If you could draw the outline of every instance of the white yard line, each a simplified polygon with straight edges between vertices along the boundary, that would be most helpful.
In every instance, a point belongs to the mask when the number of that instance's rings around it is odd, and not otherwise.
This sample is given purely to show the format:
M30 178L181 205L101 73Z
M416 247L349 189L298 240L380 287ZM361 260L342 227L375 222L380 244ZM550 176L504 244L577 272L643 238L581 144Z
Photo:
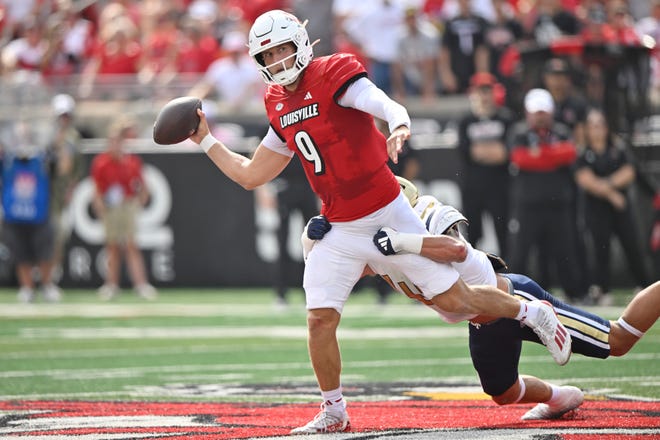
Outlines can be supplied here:
M274 326L270 325L259 327L211 326L198 326L129 327L84 327L66 328L56 327L22 328L19 332L19 339L79 339L83 340L96 339L204 339L231 338L304 339L308 338L306 326ZM422 327L395 328L387 327L362 329L340 328L338 334L340 339L361 340L423 338L443 339L467 336L467 327L462 325L450 328L438 326Z

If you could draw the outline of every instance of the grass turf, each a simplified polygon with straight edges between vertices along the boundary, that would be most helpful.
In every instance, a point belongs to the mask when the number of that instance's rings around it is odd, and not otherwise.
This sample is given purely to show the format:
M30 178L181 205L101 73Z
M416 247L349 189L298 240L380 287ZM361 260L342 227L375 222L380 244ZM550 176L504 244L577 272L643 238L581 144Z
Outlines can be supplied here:
M273 402L318 400L316 385L307 356L304 301L302 291L290 291L291 304L285 311L275 306L274 295L270 289L163 289L156 301L146 302L127 289L110 303L101 303L92 290L67 290L61 304L48 304L41 301L26 305L16 303L15 289L0 289L0 400L18 399L153 400L245 400ZM345 309L340 330L344 385L393 383L458 385L478 388L478 379L472 367L467 346L467 323L445 325L430 311L402 296L392 295L388 306L377 306L375 293L367 289L352 296ZM556 366L543 346L525 343L519 372L536 375L553 382L572 384L585 389L588 394L660 399L660 330L656 324L626 357L598 360L575 355L565 367ZM632 294L622 291L615 294L615 307L593 309L610 320L617 317ZM281 387L282 393L258 393L259 389Z

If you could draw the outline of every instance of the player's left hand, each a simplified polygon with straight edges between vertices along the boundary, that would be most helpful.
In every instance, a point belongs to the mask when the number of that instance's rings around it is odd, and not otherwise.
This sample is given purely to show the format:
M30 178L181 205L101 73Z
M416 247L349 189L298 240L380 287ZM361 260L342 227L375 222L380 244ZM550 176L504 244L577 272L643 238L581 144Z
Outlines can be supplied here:
M409 139L411 134L409 129L406 125L401 125L392 132L387 140L387 153L390 158L394 163L398 163L398 155L403 149L404 142Z
M314 240L321 240L325 235L332 227L331 223L327 219L324 215L317 215L319 216L312 217L306 225L307 235L308 238Z

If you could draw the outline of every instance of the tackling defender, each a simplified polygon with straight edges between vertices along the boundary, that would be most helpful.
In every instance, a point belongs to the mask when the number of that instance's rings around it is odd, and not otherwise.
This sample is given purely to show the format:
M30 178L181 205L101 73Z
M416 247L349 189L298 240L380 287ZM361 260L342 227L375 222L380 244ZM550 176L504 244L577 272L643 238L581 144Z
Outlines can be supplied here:
M340 381L341 359L336 332L345 302L366 265L389 262L408 275L421 290L425 298L443 309L459 313L475 313L479 310L469 298L503 293L491 286L468 287L450 264L441 264L415 254L386 257L373 248L372 237L382 225L390 225L402 231L421 234L427 231L401 192L397 180L386 164L389 158L396 163L404 143L410 136L410 118L404 107L392 100L369 80L365 69L352 54L339 54L313 59L313 50L304 24L291 14L274 9L258 17L249 32L249 51L269 88L265 96L266 113L270 122L269 130L250 159L233 152L211 135L203 112L198 110L200 121L197 131L191 137L225 175L247 189L253 189L275 178L287 165L294 154L300 159L309 183L322 202L322 213L336 225L306 262L303 284L306 296L309 356L321 391L323 402L319 414L306 425L292 430L293 434L319 433L345 431L350 425ZM542 335L554 358L562 365L570 354L570 338L557 342L557 332L566 332L550 306L541 303L524 305L504 293L503 299L495 304L493 314L522 320ZM374 124L374 117L387 121L391 135L386 140Z
M523 339L538 342L532 331L509 319L496 319L484 315L467 318L472 324L469 329L470 353L484 390L499 405L518 403L539 403L522 417L527 420L556 418L579 406L583 399L582 391L574 387L557 387L535 377L518 375L518 366ZM590 357L603 358L625 355L660 316L660 281L645 288L634 297L617 321L609 321L591 313L566 304L551 295L528 277L516 274L497 274L498 285L506 282L510 293L526 301L541 300L550 302L572 336L572 351ZM491 264L483 264L490 259L486 254L473 248L460 234L457 224L468 221L453 207L444 205L431 196L419 196L413 184L403 178L398 178L413 207L423 220L432 236L423 236L421 249L414 243L420 239L385 228L375 235L374 242L381 252L388 255L413 251L437 261L447 262L448 258L452 258L446 248L449 236L462 240L467 250L467 259L452 264L468 283L491 283L495 272ZM397 273L387 266L371 266L374 271L389 280ZM398 286L412 286L404 280L399 280ZM445 319L446 313L430 305ZM490 256L500 268L503 263ZM461 260L461 255L454 255L454 261ZM398 288L409 296L408 291Z

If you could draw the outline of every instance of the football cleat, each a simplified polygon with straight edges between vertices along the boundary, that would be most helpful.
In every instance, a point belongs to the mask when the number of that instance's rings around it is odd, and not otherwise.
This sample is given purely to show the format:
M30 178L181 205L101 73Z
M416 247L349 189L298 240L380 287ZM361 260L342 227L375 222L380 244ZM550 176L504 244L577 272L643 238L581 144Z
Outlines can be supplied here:
M112 299L119 294L119 289L117 285L111 284L106 283L99 288L97 292L100 299L104 301L108 301Z
M149 300L153 300L157 298L158 294L157 290L149 283L146 283L136 286L136 291L139 296L144 299Z
M548 350L557 364L561 365L565 365L570 358L571 352L571 337L567 330L559 320L551 304L546 301L536 300L531 303L539 303L539 314L533 319L528 318L524 320L524 324L531 328L536 334Z
M48 302L58 302L61 300L62 296L61 290L55 285L50 283L43 286L43 295L44 299Z
M350 421L347 412L345 411L339 416L328 413L323 403L321 406L321 410L314 418L314 419L305 425L294 429L289 433L293 435L326 433L341 432L350 431Z
M33 301L35 297L35 295L34 290L28 287L21 287L18 292L17 295L17 300L22 303L29 303Z
M584 397L583 392L579 389L573 386L563 386L559 388L559 403L551 406L545 403L540 403L524 414L521 419L524 420L541 420L556 419L562 416L568 412L577 408L583 403Z

